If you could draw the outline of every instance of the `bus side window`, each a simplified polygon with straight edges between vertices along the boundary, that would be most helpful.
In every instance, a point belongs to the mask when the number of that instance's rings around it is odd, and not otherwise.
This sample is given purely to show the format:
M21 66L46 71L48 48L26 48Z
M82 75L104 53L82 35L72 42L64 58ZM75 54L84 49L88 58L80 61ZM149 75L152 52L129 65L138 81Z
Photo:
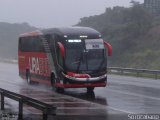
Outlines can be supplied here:
M41 52L45 52L44 46L42 42L42 39L39 39L39 51Z
M42 40L38 37L23 37L25 38L20 38L19 41L19 50L23 52L44 52L44 47L42 43Z
M23 52L30 52L31 50L31 46L32 42L31 44L30 39L32 37L25 37L23 38L22 39L21 44L22 48L21 48Z
M27 37L25 41L25 45L26 43L25 47L25 51L28 52L32 52L34 48L35 47L33 41L32 43L32 38L31 37ZM33 48L33 46L34 46L34 47Z
M37 37L33 37L30 39L29 40L30 51L35 52L44 52L44 47L42 43L42 39L41 41L40 37L35 36Z
M19 50L23 52L26 52L27 51L27 47L28 45L26 41L26 38L20 38L19 41Z
M22 51L21 46L22 48L21 42L22 44L21 40L22 41L20 37L19 39L18 48L21 52Z
M30 50L34 52L38 51L37 50L37 41L33 36L29 41Z

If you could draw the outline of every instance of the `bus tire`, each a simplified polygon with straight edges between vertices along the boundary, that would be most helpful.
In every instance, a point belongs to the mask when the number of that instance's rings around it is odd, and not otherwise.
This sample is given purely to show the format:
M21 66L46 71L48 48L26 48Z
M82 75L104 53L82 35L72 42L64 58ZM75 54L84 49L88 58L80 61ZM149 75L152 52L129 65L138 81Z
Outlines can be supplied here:
M60 93L64 93L64 88L56 87L56 92Z
M55 77L54 73L51 73L51 78L50 76L51 80L51 85L53 89L55 86L55 81L56 83L55 78Z
M87 93L93 93L94 89L94 87L87 87Z
M51 85L54 90L59 93L64 93L64 88L56 87L55 85L56 81L54 73L51 73Z
M32 84L31 77L29 70L26 70L26 79L28 84Z

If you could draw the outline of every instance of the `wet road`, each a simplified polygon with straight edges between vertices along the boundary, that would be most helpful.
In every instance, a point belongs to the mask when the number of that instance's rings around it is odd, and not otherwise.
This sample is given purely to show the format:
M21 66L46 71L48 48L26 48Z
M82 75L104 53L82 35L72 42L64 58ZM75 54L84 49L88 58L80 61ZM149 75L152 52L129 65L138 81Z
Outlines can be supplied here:
M148 79L140 78L128 77L113 75L109 75L108 80L108 87L104 88L96 88L94 94L95 92L95 99L91 99L90 101L104 105L105 105L116 110L128 113L145 113L160 114L160 80ZM80 98L82 94L82 90L78 90L78 92L73 90L67 90L68 94L79 97ZM86 99L88 98L83 98Z
M70 117L78 119L99 119L113 120L122 119L122 120L127 119L129 114L160 114L160 80L148 79L129 77L110 75L108 77L108 87L102 88L96 88L93 94L88 95L86 92L86 89L66 89L64 94L59 94L55 92L49 87L46 85L37 84L29 86L27 83L19 78L18 73L17 64L12 64L0 63L0 87L17 92L24 95L40 100L52 105L57 106L57 115L64 119L70 119ZM17 103L9 99L6 99L6 103L5 108L10 109L10 107L12 111L18 111ZM41 114L41 112L29 106L25 106L24 112L25 112L26 118L30 118L26 114Z

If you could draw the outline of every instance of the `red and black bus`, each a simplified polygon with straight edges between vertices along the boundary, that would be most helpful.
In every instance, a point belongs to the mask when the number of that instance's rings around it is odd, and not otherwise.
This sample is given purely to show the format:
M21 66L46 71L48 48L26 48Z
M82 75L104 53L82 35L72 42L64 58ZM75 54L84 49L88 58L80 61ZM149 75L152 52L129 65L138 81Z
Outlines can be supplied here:
M85 27L68 27L66 28L55 28L36 31L22 34L19 38L18 51L18 55L19 75L29 83L34 82L44 83L52 86L58 90L62 90L65 88L78 88L85 87L89 91L94 89L94 87L102 87L106 86L107 82L107 55L111 57L112 51L112 46L108 43L102 39L101 34L95 30L91 28Z

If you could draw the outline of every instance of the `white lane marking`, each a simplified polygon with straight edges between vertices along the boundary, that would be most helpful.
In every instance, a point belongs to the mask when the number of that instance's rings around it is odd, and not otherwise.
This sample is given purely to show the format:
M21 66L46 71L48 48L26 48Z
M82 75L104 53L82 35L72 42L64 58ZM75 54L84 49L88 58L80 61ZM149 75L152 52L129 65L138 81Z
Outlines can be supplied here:
M108 106L106 107L109 108L113 110L123 112L129 114L134 114L136 113L125 110L120 109Z
M141 97L149 99L158 100L159 102L160 98L149 96L144 95L135 93L128 92L122 91L114 90L110 88L107 88L107 90L114 92L115 92L128 95Z
M89 119L90 120L91 120L90 117L95 117L93 118L97 117L97 120L98 120L98 117L104 117L109 115L107 114L103 115L99 114L101 115L98 115L94 113L87 115L84 113L76 113L70 112L72 113L67 112L69 113L60 112L55 115L59 116L63 116L68 117L66 116L71 117L72 115L72 119L70 120L74 119L72 120L76 120L74 118L76 117L77 119L79 117L80 119L82 116L82 119L85 118L85 120L88 115ZM98 116L95 116L96 115Z
M93 109L101 109L102 111L102 109L106 110L106 107L101 108L103 107L59 107L56 109L86 109L84 110L88 109L92 110Z
M82 102L73 102L75 101L67 102L48 102L42 101L48 104L56 104L60 103L67 104L65 103L70 104L75 104L79 103L80 105L80 103L85 104L85 103L88 104L90 102L84 102L86 101Z
M68 98L69 97L64 98L66 97L62 97L52 96L53 97L47 96L45 93L42 97L42 95L38 95L37 93L36 97L33 96L29 94L22 94L25 96L30 97L34 99L45 101L46 100L53 100L51 101L58 100L64 100L62 101L66 100L67 101L68 100L69 101L73 100L71 101L76 101L76 100ZM43 98L43 96L44 96L44 97Z

